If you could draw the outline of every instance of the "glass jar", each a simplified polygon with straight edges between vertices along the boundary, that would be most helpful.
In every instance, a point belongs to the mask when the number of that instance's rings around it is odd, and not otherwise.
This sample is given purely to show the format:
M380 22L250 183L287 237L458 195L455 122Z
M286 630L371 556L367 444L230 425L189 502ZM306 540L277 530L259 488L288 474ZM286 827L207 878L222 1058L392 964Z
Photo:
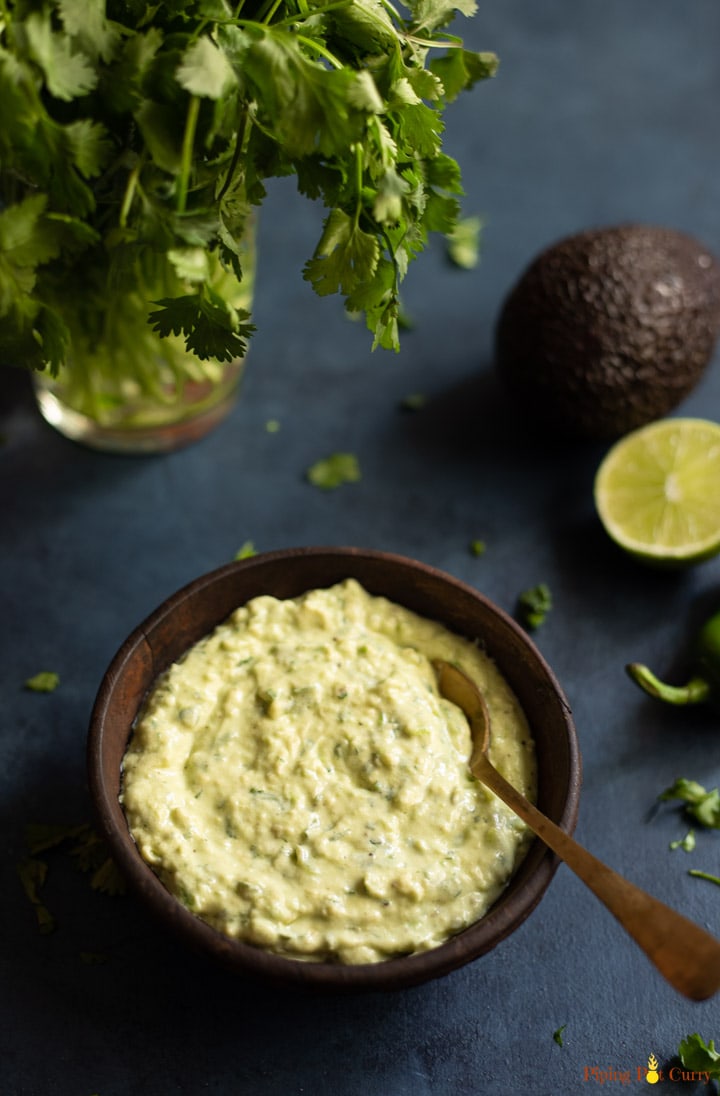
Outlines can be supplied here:
M245 357L228 362L200 359L187 351L182 334L158 335L147 318L162 299L193 290L192 283L181 282L164 255L158 257L156 276L149 281L146 262L143 276L131 285L108 290L106 307L89 315L80 302L62 313L72 335L66 361L56 376L47 371L34 373L35 396L42 417L64 436L96 449L128 453L168 452L200 439L228 416L237 398L245 365ZM251 312L255 275L255 224L249 220L241 257L243 275L241 283L210 256L212 287L244 317Z

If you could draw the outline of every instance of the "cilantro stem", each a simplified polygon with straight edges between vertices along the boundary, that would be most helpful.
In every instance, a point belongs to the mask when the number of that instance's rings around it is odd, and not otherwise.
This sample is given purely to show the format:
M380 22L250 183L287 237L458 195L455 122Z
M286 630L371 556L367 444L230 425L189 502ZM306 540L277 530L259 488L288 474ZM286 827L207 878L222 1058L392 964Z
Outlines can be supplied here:
M429 39L425 39L410 33L403 33L402 36L404 40L415 45L427 48L444 48L451 49L464 48L462 43L453 39L443 40Z
M131 206L137 189L140 173L142 166L142 159L138 159L128 178L119 215L119 225L124 228L126 225Z
M241 120L237 130L236 139L231 162L217 197L218 204L224 198L235 176L239 161L246 145L246 141L250 119L249 112L245 108Z
M192 164L194 143L200 107L200 98L193 95L190 100L183 139L181 167L178 180L177 199L177 209L179 213L184 213L186 209L190 175Z
M266 0L266 3L262 4L250 22L261 24L269 24L273 14L275 13L279 5L282 0Z
M360 143L356 143L354 147L355 155L355 167L356 181L357 197L354 221L354 226L357 230L362 210L363 171L363 150Z
M319 42L303 35L297 34L296 40L326 59L333 67L339 70L343 68L343 63L336 58L330 51Z
M274 0L274 2L271 6L267 14L263 20L264 23L269 24L283 0Z
M311 14L314 18L338 10L350 8L354 0L335 0L335 1L314 9L312 12L302 12L302 19L309 18ZM297 13L292 13L274 24L275 27L282 27L288 25L297 25L300 20Z
M701 870L693 869L688 872L690 876L720 885L720 877Z

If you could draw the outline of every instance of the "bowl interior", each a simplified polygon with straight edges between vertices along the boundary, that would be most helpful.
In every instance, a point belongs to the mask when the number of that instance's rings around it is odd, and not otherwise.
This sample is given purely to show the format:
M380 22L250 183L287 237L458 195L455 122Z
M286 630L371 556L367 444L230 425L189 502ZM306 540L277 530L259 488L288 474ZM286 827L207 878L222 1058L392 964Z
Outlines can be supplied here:
M240 971L287 984L350 990L406 987L444 974L491 949L525 920L545 891L559 862L537 838L501 897L481 920L432 951L361 966L304 962L273 955L243 943L229 940L192 915L168 893L137 852L119 802L122 760L141 702L159 674L240 605L262 593L285 599L353 576L372 594L383 595L426 617L438 620L457 633L481 642L516 693L530 723L538 758L538 807L556 823L571 833L577 817L581 777L579 750L569 707L553 674L524 631L514 621L473 588L425 564L388 553L350 548L303 548L269 553L227 565L194 581L169 598L129 636L113 660L101 684L91 718L88 742L88 771L91 794L100 827L122 872L136 891L165 924L192 944Z

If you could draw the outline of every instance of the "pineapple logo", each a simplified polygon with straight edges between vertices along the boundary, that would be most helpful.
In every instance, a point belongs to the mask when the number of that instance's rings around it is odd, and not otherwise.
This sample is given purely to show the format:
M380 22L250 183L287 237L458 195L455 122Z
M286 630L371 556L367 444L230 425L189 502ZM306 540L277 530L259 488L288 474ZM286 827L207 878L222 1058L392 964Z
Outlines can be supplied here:
M648 1084L655 1084L660 1080L658 1070L659 1063L655 1055L651 1053L648 1059L648 1069L646 1075L646 1080Z

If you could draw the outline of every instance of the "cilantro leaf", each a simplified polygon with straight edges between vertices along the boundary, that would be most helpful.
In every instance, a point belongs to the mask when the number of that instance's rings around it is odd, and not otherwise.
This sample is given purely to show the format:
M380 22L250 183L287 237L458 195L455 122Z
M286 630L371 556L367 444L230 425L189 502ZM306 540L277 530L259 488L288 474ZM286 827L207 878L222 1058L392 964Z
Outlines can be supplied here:
M298 50L297 34L283 28L254 26L247 32L247 46L242 56L243 77L254 89L260 123L291 156L298 157L318 152L329 157L346 151L362 134L365 113L353 107L352 98L358 94L355 72L345 67L327 67Z
M52 692L58 687L60 680L59 676L56 672L48 671L41 671L25 680L25 688L31 691L45 693Z
M26 841L30 854L18 867L19 876L26 894L35 909L40 933L49 933L56 928L55 919L43 901L41 891L48 873L48 865L46 860L38 858L38 853L52 851L64 846L68 849L70 856L79 870L91 874L90 884L93 889L112 895L125 893L124 880L109 854L105 842L87 823L71 826L41 824L29 824L26 828Z
M672 851L680 849L688 853L694 851L696 844L696 842L694 830L689 830L684 837L670 842L669 848Z
M94 59L100 58L107 63L112 59L121 39L120 27L106 19L106 0L58 0L58 7L64 28L73 41L81 46L84 52Z
M82 175L87 178L98 176L109 161L113 151L112 143L104 126L88 119L79 119L65 126L65 134L74 164Z
M177 78L180 85L193 95L205 97L216 100L227 94L237 82L237 78L225 54L206 36L202 36L191 45L184 55L182 62L177 70Z
M348 214L339 209L334 209L326 220L324 231L313 257L305 266L304 276L320 296L340 292L348 295L361 285L365 285L372 280L379 260L380 248L376 238L362 231Z
M54 918L40 896L40 891L46 879L48 867L46 862L35 858L27 858L18 865L18 872L21 884L27 897L34 908L39 931L43 934L48 934L55 930L56 923Z
M316 462L307 469L307 479L313 485L324 490L334 489L346 483L358 482L362 475L357 457L352 453L338 452Z
M126 890L125 882L112 858L106 857L100 865L93 873L91 879L91 885L92 889L111 896L124 894Z
M408 411L417 411L421 410L427 405L428 399L426 395L418 392L409 394L402 399L399 406L401 410Z
M714 1041L706 1042L699 1034L695 1033L686 1036L681 1042L679 1046L678 1054L682 1063L685 1068L699 1073L707 1074L709 1080L720 1079L720 1052L716 1051Z
M71 827L40 823L30 824L26 827L25 838L31 856L36 856L41 853L57 847L65 842L79 837L85 834L88 827L84 824Z
M414 0L413 9L417 27L427 31L431 31L448 24L452 19L456 10L467 16L475 14L477 7L475 0Z
M552 608L552 596L549 588L546 584L542 583L523 591L518 597L518 613L526 627L533 630L541 626L545 621L548 614Z
M89 93L97 84L97 74L89 58L78 50L68 34L53 29L49 10L29 14L24 22L30 54L43 71L51 95L67 101Z
M475 53L461 48L448 50L443 57L435 58L430 65L431 72L438 77L442 85L445 100L449 102L457 98L460 92L473 86L476 82L494 76L498 67L498 59L494 53Z
M249 313L236 309L205 285L196 292L178 297L162 299L156 302L159 308L149 314L148 318L154 329L162 335L184 335L186 347L203 360L213 358L220 361L232 361L245 355L247 348L247 339L254 330L254 326L246 321Z
M472 269L476 267L479 261L479 244L482 222L479 217L470 217L459 220L448 232L447 252L450 259L455 265L463 269Z
M678 778L672 785L659 795L659 801L680 800L684 805L685 812L705 827L720 829L720 791L716 788L708 791L697 782L683 778Z

